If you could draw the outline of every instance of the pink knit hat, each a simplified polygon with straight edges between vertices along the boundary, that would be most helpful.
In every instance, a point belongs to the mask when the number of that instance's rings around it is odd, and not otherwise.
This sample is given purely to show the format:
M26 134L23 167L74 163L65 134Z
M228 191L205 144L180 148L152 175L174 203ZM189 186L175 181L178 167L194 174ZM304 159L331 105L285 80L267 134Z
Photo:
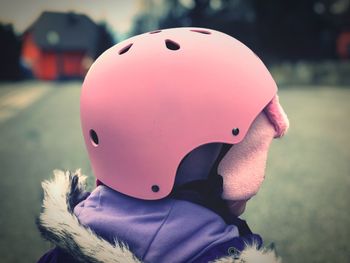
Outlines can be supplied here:
M218 172L223 178L223 192L222 197L227 200L247 200L257 193L264 179L268 150L273 138L280 138L287 132L289 125L289 121L283 109L279 103L278 97L276 94L264 109L257 117L252 124L244 140L239 143L234 145L228 152L222 160L218 168Z

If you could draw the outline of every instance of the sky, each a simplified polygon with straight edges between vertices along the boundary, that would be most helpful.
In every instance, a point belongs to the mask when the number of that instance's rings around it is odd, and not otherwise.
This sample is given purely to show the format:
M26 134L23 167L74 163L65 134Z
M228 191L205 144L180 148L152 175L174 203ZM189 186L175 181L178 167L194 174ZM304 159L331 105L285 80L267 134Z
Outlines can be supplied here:
M139 12L140 4L138 0L46 0L0 0L0 22L5 23L12 23L17 33L22 33L44 10L51 11L73 11L77 13L84 13L89 15L95 22L106 20L112 32L120 37L127 34L131 27L134 16Z

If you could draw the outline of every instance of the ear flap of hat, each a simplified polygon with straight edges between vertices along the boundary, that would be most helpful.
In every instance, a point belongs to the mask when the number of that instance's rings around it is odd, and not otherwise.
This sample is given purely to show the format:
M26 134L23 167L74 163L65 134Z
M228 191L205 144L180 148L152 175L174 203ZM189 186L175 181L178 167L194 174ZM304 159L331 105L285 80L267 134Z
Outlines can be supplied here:
M276 131L274 138L279 138L283 136L287 131L289 127L289 121L287 116L279 102L279 98L277 93L264 109L264 111L269 120L273 125Z
M287 132L289 125L289 121L286 114L281 106L277 95L276 94L263 111L259 114L250 127L246 136L240 143L234 145L225 156L219 165L218 170L219 174L223 177L224 184L222 197L227 200L243 200L248 199L257 193L264 178L267 156L270 145L273 138L280 138Z
M265 112L261 112L254 121L244 139L239 144L234 144L221 161L218 168L218 172L223 178L223 189L222 198L228 200L245 200L250 198L257 193L264 179L265 170L268 151L270 145L276 132L272 124L264 113Z

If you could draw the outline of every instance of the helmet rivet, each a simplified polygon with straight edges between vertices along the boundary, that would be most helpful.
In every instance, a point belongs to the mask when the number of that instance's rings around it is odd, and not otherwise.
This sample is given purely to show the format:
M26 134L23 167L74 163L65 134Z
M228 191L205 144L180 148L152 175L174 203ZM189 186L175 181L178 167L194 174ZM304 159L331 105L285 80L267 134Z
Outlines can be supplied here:
M239 134L239 128L234 128L232 129L232 133L235 137L236 136Z
M159 192L159 186L157 185L153 185L152 187L152 191L155 192Z

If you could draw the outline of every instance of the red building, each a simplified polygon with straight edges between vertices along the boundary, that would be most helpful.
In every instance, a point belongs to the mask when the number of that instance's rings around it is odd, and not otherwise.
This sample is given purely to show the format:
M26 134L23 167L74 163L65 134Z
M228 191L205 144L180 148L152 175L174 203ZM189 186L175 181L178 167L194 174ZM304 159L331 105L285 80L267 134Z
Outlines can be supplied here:
M48 80L52 80L72 78L82 78L94 59L113 44L112 38L103 25L98 25L85 15L72 13L44 12L26 31L23 36L22 57L24 61L32 70L34 76L39 79Z

